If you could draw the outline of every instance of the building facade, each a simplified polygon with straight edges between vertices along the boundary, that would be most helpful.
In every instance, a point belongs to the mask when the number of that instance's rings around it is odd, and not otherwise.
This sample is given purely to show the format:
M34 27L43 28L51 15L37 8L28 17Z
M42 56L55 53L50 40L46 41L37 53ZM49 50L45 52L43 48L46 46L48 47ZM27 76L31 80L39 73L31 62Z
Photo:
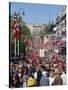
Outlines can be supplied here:
M41 24L37 23L31 24L33 23L27 23L26 25L30 30L32 34L34 33L39 34L40 31L44 29L45 26L46 28L46 24Z
M56 33L58 37L62 37L63 40L65 40L66 36L66 6L65 6L63 11L58 14L56 18L56 26L57 28Z
M60 50L58 51L64 52L65 55L66 53L66 5L63 10L57 15L56 20L56 35L58 40L60 40L61 44L60 43L59 48Z

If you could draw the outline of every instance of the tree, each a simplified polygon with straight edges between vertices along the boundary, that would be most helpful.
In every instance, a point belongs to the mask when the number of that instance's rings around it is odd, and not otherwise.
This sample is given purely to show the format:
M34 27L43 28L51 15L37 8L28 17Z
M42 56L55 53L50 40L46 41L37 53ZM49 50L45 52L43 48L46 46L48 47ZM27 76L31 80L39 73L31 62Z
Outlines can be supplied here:
M25 50L25 49L27 45L24 43L23 36L27 35L27 38L30 39L31 39L31 33L29 29L26 25L24 21L23 22L21 15L20 18L17 14L18 20L21 20L19 21L20 25L20 49L21 53L26 51ZM15 51L13 51L14 45L14 32L13 25L14 17L13 16L9 16L9 22L10 30L9 28L10 40L10 54Z

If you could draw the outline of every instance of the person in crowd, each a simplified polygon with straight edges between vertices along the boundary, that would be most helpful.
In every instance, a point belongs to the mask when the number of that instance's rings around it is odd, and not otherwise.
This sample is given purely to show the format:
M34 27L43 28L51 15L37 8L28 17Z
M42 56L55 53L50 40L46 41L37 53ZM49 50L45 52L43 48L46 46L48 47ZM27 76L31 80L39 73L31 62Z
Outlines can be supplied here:
M27 82L28 76L26 72L26 70L25 70L23 75L21 79L21 84L22 82L23 87L27 87Z
M54 81L54 78L53 71L50 71L49 82L50 87Z
M20 80L18 75L14 74L13 75L12 79L13 83L13 87L18 87L16 88L20 87Z
M67 77L65 72L64 71L63 69L61 72L61 76L63 83L63 85L66 85L66 79Z
M41 69L39 68L37 72L37 86L40 86L40 82L42 75Z
M37 71L35 71L33 75L34 75L35 80L37 80Z
M47 75L47 73L48 72L44 71L43 70L42 75L40 82L40 86L49 86L49 79Z
M63 82L59 72L59 69L55 69L55 72L53 73L54 77L54 81L53 81L52 85L63 85Z
M30 73L28 80L27 81L27 85L28 87L32 87L36 85L36 80L35 80L33 75L31 74Z

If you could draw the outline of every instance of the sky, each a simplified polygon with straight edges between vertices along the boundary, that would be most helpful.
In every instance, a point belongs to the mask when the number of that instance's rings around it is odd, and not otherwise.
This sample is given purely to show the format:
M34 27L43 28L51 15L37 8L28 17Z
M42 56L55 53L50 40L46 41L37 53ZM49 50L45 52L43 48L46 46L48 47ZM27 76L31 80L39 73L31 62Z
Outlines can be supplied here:
M52 20L55 24L57 14L63 10L64 6L65 5L59 5L45 4L41 4L29 3L25 3L21 2L23 3L15 2L11 2L9 10L10 10L12 16L15 11L18 13L20 12L20 16L21 15L23 20L27 23L38 23L47 24L50 20L52 23ZM23 11L23 7L24 9L25 15L24 16L22 15Z

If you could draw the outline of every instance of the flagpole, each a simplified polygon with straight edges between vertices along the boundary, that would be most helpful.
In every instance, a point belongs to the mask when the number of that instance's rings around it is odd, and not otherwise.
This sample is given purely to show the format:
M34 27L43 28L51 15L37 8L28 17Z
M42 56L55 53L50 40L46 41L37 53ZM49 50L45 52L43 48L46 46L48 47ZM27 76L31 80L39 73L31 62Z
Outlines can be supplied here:
M19 38L18 40L18 57L19 55Z
M15 58L16 56L16 37L15 39Z

